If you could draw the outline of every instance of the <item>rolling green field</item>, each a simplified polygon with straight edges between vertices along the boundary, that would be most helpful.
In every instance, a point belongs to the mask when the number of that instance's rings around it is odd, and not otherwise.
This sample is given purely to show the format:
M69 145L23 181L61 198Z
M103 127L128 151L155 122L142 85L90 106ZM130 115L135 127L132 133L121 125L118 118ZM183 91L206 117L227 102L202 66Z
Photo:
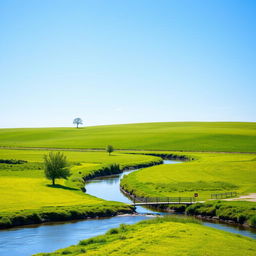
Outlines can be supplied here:
M241 194L246 194L256 191L256 174L255 170L256 164L256 154L250 154L206 153L182 153L196 160L173 165L162 165L146 168L132 173L124 177L121 182L122 188L139 196L146 196L153 197L160 196L189 197L193 196L195 192L199 193L199 200L209 199L211 194L233 191L239 192ZM178 155L181 153L175 153Z
M165 196L174 197L193 196L195 192L199 193L199 200L209 199L211 194L235 191L241 194L256 193L256 175L255 171L256 163L256 123L152 123L148 124L117 125L80 128L0 129L0 159L12 159L29 161L27 163L17 164L0 163L0 190L1 196L0 207L0 227L4 228L31 223L39 223L47 221L79 219L87 217L110 216L120 213L127 213L132 212L132 207L121 203L105 201L82 192L80 188L84 186L83 178L87 178L114 173L119 173L121 169L132 166L141 167L156 164L156 166L141 169L125 176L120 183L124 189L139 196L148 196L152 197ZM167 218L163 218L129 226L124 225L119 229L112 229L105 235L80 242L80 244L45 255L144 255L156 255L231 256L235 251L237 255L256 255L256 246L254 240L213 229L200 225L196 221ZM187 208L187 213L193 215L218 216L241 223L247 223L255 227L255 203L223 202L210 202L210 203L194 205ZM43 155L49 153L54 148L70 149L63 152L70 162L71 177L67 180L57 180L57 186L51 186L51 182L44 177L43 164ZM173 165L158 165L162 161L160 157L145 154L171 154L178 156L186 156L190 161ZM104 148L108 144L112 144L116 148L128 150L120 152L115 152L110 156L105 152L101 151L71 150L76 149ZM201 151L217 151L211 153ZM220 153L226 151L235 153Z
M0 129L0 146L19 147L45 147L68 148L105 148L107 144L112 144L115 148L122 149L159 150L207 151L251 152L256 152L256 123L222 122L173 122L169 123L145 123L137 124L115 125L87 127L77 129L75 128L40 128L18 129Z
M1 195L0 208L0 216L10 216L14 213L29 209L31 213L43 208L79 206L84 205L97 207L101 205L111 206L115 207L119 205L121 209L124 205L120 203L108 202L98 198L85 194L70 181L57 180L57 186L51 186L51 182L44 177L43 165L42 160L44 155L50 151L36 150L0 150L0 159L15 159L28 161L28 163L20 164L0 164L0 191ZM140 155L131 155L118 153L114 153L110 156L104 152L73 152L67 151L63 153L68 157L72 174L71 179L74 178L76 173L81 169L89 168L90 170L99 166L114 163L118 164L122 167L131 166L138 164L145 164L160 159L156 157Z
M77 245L62 249L52 253L43 253L37 255L44 256L71 255L106 256L104 255L115 256L126 255L149 256L167 256L171 255L176 256L208 256L254 256L256 253L256 245L255 240L204 226L192 220L186 219L176 219L168 217L166 218L158 218L148 221L144 221L134 225L126 225L122 224L119 228L115 228L110 230L104 235L82 241Z

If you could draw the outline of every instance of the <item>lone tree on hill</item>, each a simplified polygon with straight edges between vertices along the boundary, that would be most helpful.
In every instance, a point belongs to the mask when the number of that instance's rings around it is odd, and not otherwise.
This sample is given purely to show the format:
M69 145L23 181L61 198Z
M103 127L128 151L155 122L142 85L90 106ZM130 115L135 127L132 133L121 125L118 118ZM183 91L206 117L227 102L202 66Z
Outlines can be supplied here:
M59 152L55 153L51 152L47 155L44 155L44 159L45 175L48 179L52 180L52 185L55 185L55 179L59 179L62 178L66 179L71 175L68 169L67 170L68 164L66 157L63 153Z
M79 118L75 118L73 121L73 124L77 124L76 125L78 129L78 126L83 124L83 123L82 119L78 117Z
M108 154L110 155L114 150L113 146L111 145L107 145L106 150L106 152L110 153Z

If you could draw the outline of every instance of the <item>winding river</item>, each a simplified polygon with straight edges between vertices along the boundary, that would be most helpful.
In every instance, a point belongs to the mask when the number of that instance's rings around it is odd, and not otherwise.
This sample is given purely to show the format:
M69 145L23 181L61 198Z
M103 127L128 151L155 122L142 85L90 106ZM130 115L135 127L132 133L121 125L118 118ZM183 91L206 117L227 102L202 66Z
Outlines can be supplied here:
M0 231L0 256L27 256L41 252L49 252L75 244L76 244L81 240L102 234L111 228L118 227L121 223L132 224L145 219L152 218L153 214L171 214L169 213L162 213L154 211L141 207L137 207L136 210L138 214L136 215L130 215L118 216L110 218L104 218L66 222L50 223L9 229ZM121 174L95 179L89 182L86 186L87 193L107 200L119 201L126 203L132 203L127 197L122 194L119 187L120 179L126 174L134 171L126 171ZM256 232L245 228L231 225L203 221L204 225L234 233L250 237L256 239ZM170 164L181 163L176 161L165 160L163 164Z

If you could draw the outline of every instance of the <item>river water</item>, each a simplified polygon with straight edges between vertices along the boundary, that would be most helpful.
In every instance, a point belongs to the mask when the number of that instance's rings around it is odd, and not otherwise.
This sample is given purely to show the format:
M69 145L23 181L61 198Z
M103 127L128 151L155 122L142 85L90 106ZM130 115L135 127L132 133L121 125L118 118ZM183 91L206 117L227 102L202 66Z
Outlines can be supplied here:
M38 225L34 225L6 230L0 230L0 256L27 256L41 252L49 252L75 244L84 239L103 234L108 230L112 228L117 227L122 223L131 224L153 217L151 214L168 214L166 213L161 213L142 207L136 207L137 215L118 216L110 218L104 218L60 223L50 223ZM121 178L125 175L136 170L131 171L126 171L121 174L95 179L89 182L86 186L87 193L107 200L117 201L127 203L131 203L131 201L125 196L122 193L119 186ZM214 223L203 221L204 225L242 235L256 239L256 233L252 230L245 229L241 227L233 226L225 224ZM176 161L165 160L163 164L170 164L181 163Z

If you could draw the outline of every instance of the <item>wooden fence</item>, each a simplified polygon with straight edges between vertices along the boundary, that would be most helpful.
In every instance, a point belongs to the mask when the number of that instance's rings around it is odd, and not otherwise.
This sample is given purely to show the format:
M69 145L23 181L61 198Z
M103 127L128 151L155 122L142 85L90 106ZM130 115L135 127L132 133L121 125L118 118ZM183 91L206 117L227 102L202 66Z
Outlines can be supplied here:
M227 193L212 194L211 195L211 199L218 199L229 198L237 196L237 192L225 192Z

